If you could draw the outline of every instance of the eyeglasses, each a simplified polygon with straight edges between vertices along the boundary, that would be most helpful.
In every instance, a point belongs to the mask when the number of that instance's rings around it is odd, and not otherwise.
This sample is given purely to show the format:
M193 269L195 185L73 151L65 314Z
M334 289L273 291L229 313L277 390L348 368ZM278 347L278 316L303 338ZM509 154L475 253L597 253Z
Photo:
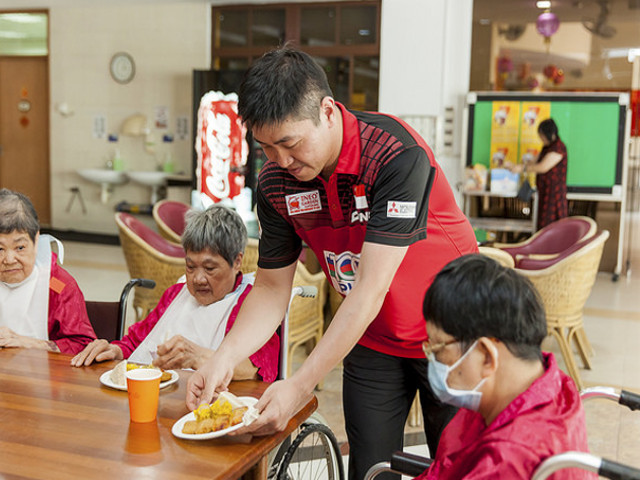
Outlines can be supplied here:
M436 354L448 346L460 342L454 338L452 340L445 342L441 342L433 344L432 345L430 341L426 341L422 343L422 348L424 353L426 357L429 357Z

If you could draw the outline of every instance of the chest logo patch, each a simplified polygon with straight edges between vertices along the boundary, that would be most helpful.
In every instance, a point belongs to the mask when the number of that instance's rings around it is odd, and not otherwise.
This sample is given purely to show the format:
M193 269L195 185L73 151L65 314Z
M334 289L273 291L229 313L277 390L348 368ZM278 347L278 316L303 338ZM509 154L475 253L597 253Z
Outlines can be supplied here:
M329 276L335 289L344 295L348 294L355 284L356 273L358 268L360 255L349 251L338 253L324 250L323 253Z
M417 202L388 201L387 208L387 218L416 218L416 214Z
M304 192L285 196L285 200L289 216L318 211L322 209L319 190L314 190L316 191Z

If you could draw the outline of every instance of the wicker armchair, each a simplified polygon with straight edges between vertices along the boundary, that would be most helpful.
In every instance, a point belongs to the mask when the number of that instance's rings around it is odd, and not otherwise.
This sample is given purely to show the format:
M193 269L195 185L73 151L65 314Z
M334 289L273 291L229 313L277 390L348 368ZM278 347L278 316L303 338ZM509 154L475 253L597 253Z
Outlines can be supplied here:
M318 291L316 298L308 298L296 297L292 300L289 311L288 357L287 361L288 369L287 376L290 376L294 351L299 347L311 340L316 344L320 341L324 331L324 306L326 301L328 285L324 273L320 272L313 274L309 272L302 262L298 261L297 263L293 286L315 286Z
M589 238L582 240L553 259L541 259L529 258L527 262L521 263L522 267L515 270L530 279L540 294L545 309L549 334L555 337L560 347L569 374L574 380L579 389L584 388L573 355L571 343L574 339L578 352L586 368L591 368L589 355L593 353L583 328L583 308L594 284L605 242L609 236L609 232L604 230Z
M168 200L162 200L154 204L152 214L161 235L168 240L175 243L181 243L181 236L184 231L185 225L185 214L190 209L189 205L180 202Z
M242 260L241 268L241 272L244 274L254 272L257 270L257 267L259 255L258 247L259 241L258 239L249 237L247 243Z
M152 290L136 287L134 297L133 304L136 314L136 321L145 318L148 314L157 304L163 292L177 281L185 272L185 255L181 246L171 243L131 215L119 212L115 216L121 243L131 278L147 278L156 281L156 287Z
M487 256L493 259L505 267L514 268L515 264L513 257L508 253L500 249L491 247L483 246L479 246L479 253L483 255Z

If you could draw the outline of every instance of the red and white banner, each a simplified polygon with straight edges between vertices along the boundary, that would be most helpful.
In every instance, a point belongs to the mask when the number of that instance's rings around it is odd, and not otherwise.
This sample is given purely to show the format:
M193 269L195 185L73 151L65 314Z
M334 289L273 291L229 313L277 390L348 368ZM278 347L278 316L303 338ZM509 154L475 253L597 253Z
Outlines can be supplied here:
M238 100L236 93L226 94L212 91L205 94L201 99L197 117L197 132L195 146L197 154L197 166L196 173L198 180L198 189L202 203L206 207L227 198L231 199L240 193L245 184L244 171L248 156L249 149L246 139L246 130L238 114L237 107Z

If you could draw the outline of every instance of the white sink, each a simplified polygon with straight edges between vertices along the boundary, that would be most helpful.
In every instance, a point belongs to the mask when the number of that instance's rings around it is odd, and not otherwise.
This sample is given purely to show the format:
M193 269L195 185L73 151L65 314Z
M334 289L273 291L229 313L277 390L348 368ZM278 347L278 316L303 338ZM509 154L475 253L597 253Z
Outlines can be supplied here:
M130 179L136 183L152 188L150 201L153 206L161 197L161 192L167 184L167 179L170 175L169 173L158 171L131 171L126 173Z
M126 173L130 179L135 182L146 186L155 187L165 186L167 182L168 173L160 171L131 171Z
M128 178L125 172L106 169L99 169L80 169L76 170L80 176L89 181L102 185L120 185L127 182Z

